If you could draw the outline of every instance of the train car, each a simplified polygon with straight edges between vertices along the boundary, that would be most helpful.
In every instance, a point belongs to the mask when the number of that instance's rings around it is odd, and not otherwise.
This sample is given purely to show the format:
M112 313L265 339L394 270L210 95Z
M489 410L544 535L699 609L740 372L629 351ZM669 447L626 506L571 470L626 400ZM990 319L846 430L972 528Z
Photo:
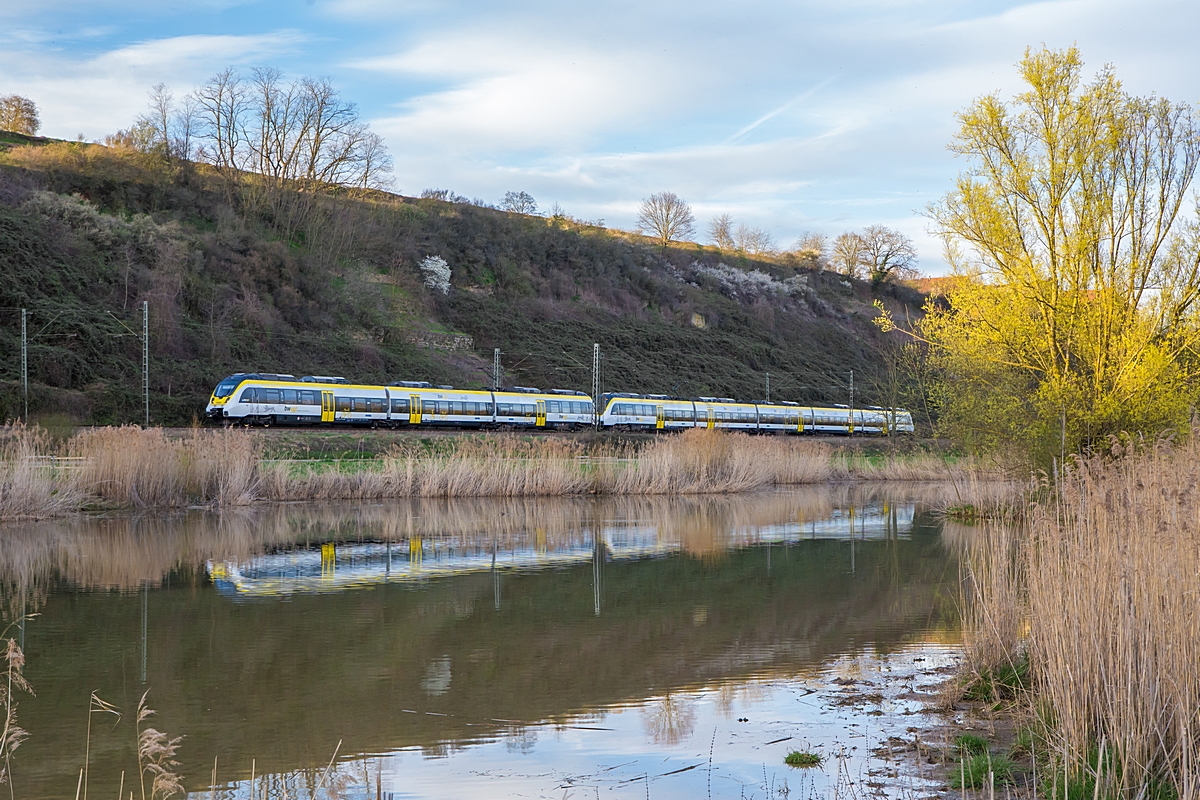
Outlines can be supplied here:
M492 393L487 391L455 389L449 386L433 386L426 382L399 382L395 385L387 387L390 399L390 412L389 425L393 427L422 426L444 426L477 428L490 425L494 422L494 403Z
M211 420L221 420L224 416L224 408L242 385L249 381L295 381L295 376L288 374L262 373L236 373L221 380L215 388L206 407L205 416Z
M287 424L300 425L327 422L374 425L388 421L388 398L386 389L376 386L354 385L343 382L325 382L311 376L298 380L291 376L255 376L242 378L232 392L219 407L220 416L227 423L254 424L258 425Z
M565 429L574 429L593 426L595 419L594 404L590 396L583 392L575 390L554 389L546 399L546 426Z
M694 401L673 398L663 395L644 395L628 393L611 393L603 396L600 423L602 427L634 430L675 430L697 426L696 407Z
M695 401L697 425L713 429L748 431L758 430L757 405L752 403L740 403L730 398L701 397Z
M495 423L508 427L556 428L561 429L576 428L593 425L594 406L589 397L581 392L570 390L553 390L548 392L532 387L513 387L491 393L495 400Z
M792 402L781 402L773 404L763 403L757 405L759 417L758 431L763 432L770 432L780 434L805 433L812 423L812 409Z

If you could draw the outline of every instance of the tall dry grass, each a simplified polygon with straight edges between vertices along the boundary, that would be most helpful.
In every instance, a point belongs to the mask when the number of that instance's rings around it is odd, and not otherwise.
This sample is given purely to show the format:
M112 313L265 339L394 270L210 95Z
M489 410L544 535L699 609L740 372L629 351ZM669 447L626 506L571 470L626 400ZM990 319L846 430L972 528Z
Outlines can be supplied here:
M72 482L82 491L107 502L123 506L179 506L197 503L243 504L256 498L261 443L252 433L229 429L214 431L195 430L183 438L169 439L161 429L127 426L116 428L101 428L79 433L69 441L69 454L82 460Z
M1179 447L1154 446L1082 461L1064 474L1054 498L1032 506L1027 527L1017 541L1010 535L983 536L973 557L979 579L978 610L966 619L981 659L1000 660L1027 651L1035 706L1042 708L1059 775L1070 773L1073 795L1085 785L1094 796L1200 796L1200 431Z
M49 460L54 453L51 439L45 431L35 427L30 428L18 422L0 427L0 519L36 519L57 516L76 510L84 499L63 468Z
M0 465L0 518L60 515L90 503L112 507L179 507L191 505L243 505L258 500L278 501L490 496L495 497L558 496L593 494L649 495L746 492L773 486L821 483L838 480L903 481L970 477L978 483L989 478L976 467L950 466L938 455L882 459L848 458L827 444L784 437L762 437L698 429L657 439L641 448L621 444L586 447L570 439L524 437L510 434L464 437L433 451L412 443L398 446L381 458L340 462L316 460L263 460L261 436L238 430L196 430L182 437L169 437L162 430L131 427L94 429L77 434L65 446L73 468L59 471L37 468L37 459L24 455L48 452L50 440L40 433L11 427Z

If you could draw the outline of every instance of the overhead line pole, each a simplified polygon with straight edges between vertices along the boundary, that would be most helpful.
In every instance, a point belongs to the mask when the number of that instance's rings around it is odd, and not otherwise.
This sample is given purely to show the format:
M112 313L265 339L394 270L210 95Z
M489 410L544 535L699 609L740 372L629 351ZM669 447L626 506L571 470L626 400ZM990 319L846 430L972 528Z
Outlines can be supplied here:
M592 372L593 378L592 390L594 407L594 425L598 426L601 412L600 405L600 348L598 343L594 343Z
M498 391L500 387L501 365L501 352L499 348L494 348L493 371L493 383L492 387L493 391Z
M142 332L143 356L143 373L142 377L144 401L144 427L149 428L149 392L148 369L149 360L148 339L148 301L143 301L143 328Z
M853 433L854 393L854 374L853 370L849 370L849 426L848 430L852 436Z

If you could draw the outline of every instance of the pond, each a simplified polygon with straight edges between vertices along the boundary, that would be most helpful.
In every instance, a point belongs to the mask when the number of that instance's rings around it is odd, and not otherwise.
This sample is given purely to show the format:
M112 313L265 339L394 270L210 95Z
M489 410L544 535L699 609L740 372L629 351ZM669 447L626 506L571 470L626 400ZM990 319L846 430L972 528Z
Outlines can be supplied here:
M134 713L142 693L157 713L142 724L182 738L175 767L191 795L216 798L769 797L913 792L922 788L898 773L881 747L918 731L924 700L957 659L957 561L917 489L826 487L740 496L515 500L421 500L369 505L287 505L241 510L126 515L0 527L0 577L6 616L9 634L22 642L35 697L21 699L18 722L31 734L12 759L18 798L74 797L85 769L90 797L139 796ZM783 764L791 750L813 751L825 760L813 770ZM121 715L90 706L92 692Z

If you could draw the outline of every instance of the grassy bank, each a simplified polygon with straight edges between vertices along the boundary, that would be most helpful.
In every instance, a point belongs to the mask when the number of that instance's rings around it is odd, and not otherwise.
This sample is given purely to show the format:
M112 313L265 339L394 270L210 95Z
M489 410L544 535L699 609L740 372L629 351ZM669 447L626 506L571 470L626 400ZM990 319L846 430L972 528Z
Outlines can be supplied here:
M1196 594L1200 563L1200 443L1195 434L1187 444L1118 450L1115 458L1084 460L1066 472L1054 498L1031 506L1027 527L985 526L968 550L971 576L965 625L969 694L992 699L1016 698L1015 711L1027 718L1040 788L1047 797L1193 797L1200 777L1200 595Z
M39 429L7 426L0 447L0 518L36 518L60 515L91 507L174 507L205 504L235 506L261 501L380 499L400 497L559 496L589 494L652 495L741 492L781 485L811 484L839 480L904 481L950 480L954 492L981 484L989 475L970 462L952 463L941 455L873 456L845 452L826 443L695 430L642 443L591 441L499 434L476 435L438 441L398 443L378 457L344 459L316 458L263 458L263 436L248 431L197 429L182 437L167 436L161 429L93 428L58 442Z

